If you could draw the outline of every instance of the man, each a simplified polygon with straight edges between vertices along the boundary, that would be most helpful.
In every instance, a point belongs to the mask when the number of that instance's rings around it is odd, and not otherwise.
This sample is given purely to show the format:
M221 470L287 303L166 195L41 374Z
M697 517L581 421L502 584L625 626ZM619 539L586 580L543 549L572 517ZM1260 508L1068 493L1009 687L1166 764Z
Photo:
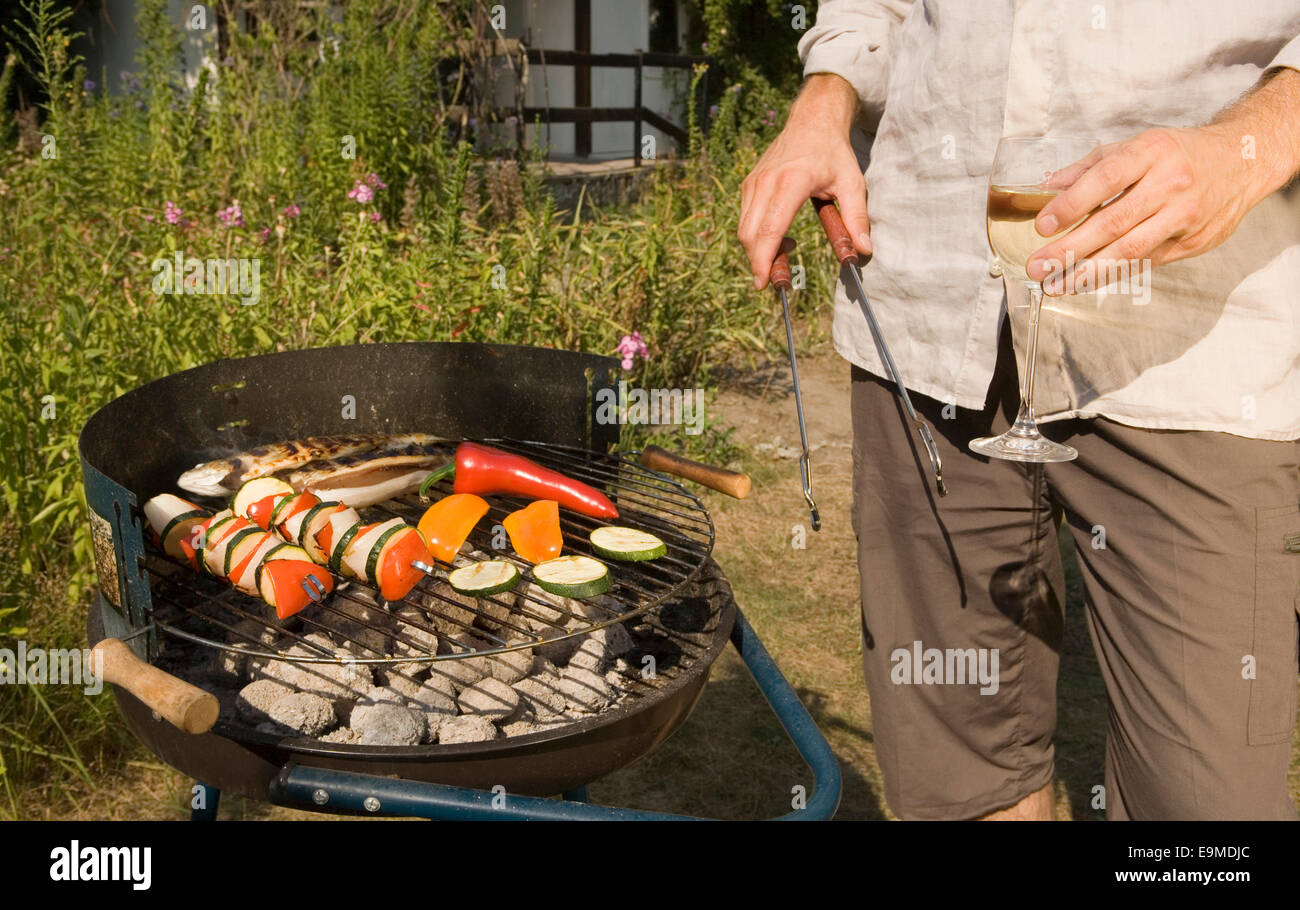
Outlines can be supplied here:
M1064 585L1056 535L1064 515L1079 556L1088 598L1088 623L1109 697L1103 800L1110 818L1293 818L1286 780L1296 709L1297 599L1300 583L1300 208L1300 2L1222 5L1212 0L1077 3L1058 0L826 0L799 46L807 80L783 131L744 182L739 236L760 289L788 226L809 195L836 200L864 264L860 277L921 416L934 426L950 496L934 496L928 462L893 395L865 319L841 284L835 303L835 347L852 365L855 495L867 681L886 799L897 816L922 819L1053 818L1053 738ZM1075 184L1040 211L1034 227L1046 238L1111 202L1031 257L1028 272L1046 288L1035 397L1043 434L1079 449L1077 461L1043 466L985 459L967 450L971 438L999 434L1016 415L1018 370L1009 337L1023 345L1024 286L1003 287L984 232L985 193L996 142L1003 135L1089 136L1101 143ZM997 656L997 686L899 666L927 650Z

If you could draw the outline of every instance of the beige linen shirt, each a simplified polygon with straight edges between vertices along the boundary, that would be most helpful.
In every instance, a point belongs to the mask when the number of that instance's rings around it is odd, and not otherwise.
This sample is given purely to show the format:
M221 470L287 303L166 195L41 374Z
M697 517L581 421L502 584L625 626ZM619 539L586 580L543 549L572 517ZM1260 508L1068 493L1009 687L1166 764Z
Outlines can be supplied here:
M825 0L798 47L807 74L834 72L853 84L863 104L855 145L870 161L865 170L874 254L860 274L886 339L909 389L964 408L982 408L995 364L1001 316L1008 311L1020 351L1029 292L1015 281L1006 296L987 244L984 215L988 173L1000 135L1086 135L1101 143L1127 139L1152 126L1182 127L1203 124L1253 86L1270 67L1300 67L1300 0L1272 0L1227 4L1217 0ZM1041 326L1035 409L1043 419L1102 416L1138 427L1222 431L1248 437L1288 441L1300 437L1300 187L1295 182L1252 209L1226 243L1198 257L1166 265L1106 292L1046 300ZM843 357L877 375L885 375L864 316L840 285L835 300L834 343ZM1243 136L1243 154L1268 154Z

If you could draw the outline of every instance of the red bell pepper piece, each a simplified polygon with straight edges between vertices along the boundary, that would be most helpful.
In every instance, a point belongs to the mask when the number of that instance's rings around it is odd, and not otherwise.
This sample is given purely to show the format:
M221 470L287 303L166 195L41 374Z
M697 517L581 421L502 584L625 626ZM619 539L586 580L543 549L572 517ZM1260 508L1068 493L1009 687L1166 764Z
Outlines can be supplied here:
M527 458L477 443L462 442L457 449L455 462L430 474L421 487L421 495L426 495L428 488L441 479L454 474L453 492L483 495L511 495L540 500L553 500L566 508L587 516L609 519L618 517L618 510L605 495L591 486L539 465Z

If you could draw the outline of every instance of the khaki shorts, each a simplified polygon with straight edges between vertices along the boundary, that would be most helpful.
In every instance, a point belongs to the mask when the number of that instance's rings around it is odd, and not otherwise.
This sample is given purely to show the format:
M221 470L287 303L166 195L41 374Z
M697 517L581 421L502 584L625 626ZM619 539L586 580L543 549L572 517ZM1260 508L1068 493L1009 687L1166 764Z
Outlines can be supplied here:
M1101 419L1047 423L1044 434L1080 450L1075 462L1043 466L990 460L968 452L969 439L1001 432L1014 417L1018 399L1014 360L1005 330L998 368L983 412L951 408L914 394L914 405L935 430L950 495L936 498L928 462L890 384L854 367L852 378L855 490L854 527L858 536L866 678L871 698L875 745L890 808L903 819L969 819L1013 804L1052 781L1058 664L1063 634L1064 578L1057 537L1061 514L1076 546L1086 587L1088 625L1108 695L1105 795L1109 819L1294 819L1286 781L1295 722L1300 574L1300 533L1300 443L1252 440L1220 433L1142 430Z

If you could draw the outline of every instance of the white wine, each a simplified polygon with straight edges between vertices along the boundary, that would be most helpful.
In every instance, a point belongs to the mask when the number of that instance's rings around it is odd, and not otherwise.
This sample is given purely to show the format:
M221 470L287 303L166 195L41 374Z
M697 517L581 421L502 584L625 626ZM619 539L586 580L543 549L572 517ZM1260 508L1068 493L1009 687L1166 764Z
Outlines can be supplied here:
M1029 186L994 185L988 191L986 220L989 243L1008 277L1024 281L1030 281L1025 271L1026 260L1051 239L1038 233L1033 223L1038 214L1060 191ZM1067 231L1063 230L1052 236L1059 236Z

